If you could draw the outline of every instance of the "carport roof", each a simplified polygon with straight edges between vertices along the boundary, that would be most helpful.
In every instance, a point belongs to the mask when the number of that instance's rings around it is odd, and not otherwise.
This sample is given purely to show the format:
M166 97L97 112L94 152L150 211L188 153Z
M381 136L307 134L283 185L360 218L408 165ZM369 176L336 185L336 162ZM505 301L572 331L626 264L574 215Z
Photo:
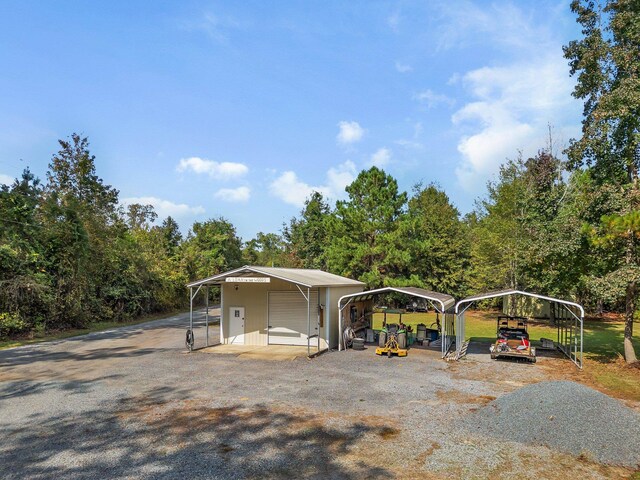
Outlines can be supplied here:
M550 302L554 302L575 307L581 312L581 316L584 317L584 310L582 306L574 302L533 293L515 289L505 289L503 290L495 290L472 296L465 298L457 302L456 307L456 314L459 309L460 305L486 299L504 296L515 295L522 295L531 297Z
M217 285L225 282L227 278L257 275L279 279L310 288L321 287L352 286L362 286L366 284L359 281L315 269L303 269L274 267L248 266L243 267L194 282L186 286L189 287L194 287L206 285Z
M396 292L405 294L414 297L422 298L438 302L442 306L443 311L447 311L455 305L455 300L452 296L415 287L385 287L367 291L360 293L355 293L341 297L340 302L344 299L350 299L353 301L369 300L375 295L383 293Z

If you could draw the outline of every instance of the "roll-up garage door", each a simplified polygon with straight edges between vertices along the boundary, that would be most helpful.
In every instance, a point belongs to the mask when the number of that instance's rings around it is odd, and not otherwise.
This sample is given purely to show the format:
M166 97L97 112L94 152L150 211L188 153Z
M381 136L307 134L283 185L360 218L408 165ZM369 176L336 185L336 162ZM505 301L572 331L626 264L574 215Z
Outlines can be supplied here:
M302 345L307 346L308 321L307 316L307 301L301 293L297 292L269 292L269 321L268 338L269 344ZM311 335L317 334L318 314L318 292L311 290L310 295L310 300L309 304L311 324Z

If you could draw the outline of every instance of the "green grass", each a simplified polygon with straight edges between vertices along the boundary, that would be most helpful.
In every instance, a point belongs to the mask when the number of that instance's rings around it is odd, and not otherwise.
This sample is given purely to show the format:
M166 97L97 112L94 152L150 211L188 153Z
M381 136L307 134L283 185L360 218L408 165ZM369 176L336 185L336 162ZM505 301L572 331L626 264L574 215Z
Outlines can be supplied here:
M10 348L32 344L57 340L83 335L90 333L107 330L113 328L138 324L173 315L178 311L159 313L139 317L133 320L123 321L95 322L85 328L81 328L49 332L45 333L34 333L27 337L23 337L12 339L4 339L0 340L0 350Z
M597 361L608 361L617 359L622 354L624 325L621 320L603 319L585 319L583 346L585 357ZM493 343L496 337L496 319L499 312L474 310L465 313L465 338L480 342ZM528 330L531 340L538 341L542 338L547 338L556 341L557 337L557 329L544 320L530 321ZM414 327L418 324L423 323L428 327L435 322L436 316L432 311L428 313L410 313L402 314L403 323ZM373 328L378 329L382 328L383 313L374 313L373 318ZM400 314L387 314L387 323L398 323ZM636 329L636 345L640 345L640 340L638 336L640 325Z
M585 320L583 334L584 370L579 371L567 370L572 374L577 375L576 379L616 397L640 402L640 369L627 365L622 358L623 346L624 322L619 318L599 318ZM466 311L465 318L465 338L487 343L494 343L496 336L496 323L498 311ZM537 342L542 337L557 341L557 330L543 320L530 322L528 331L532 340ZM435 320L435 313L411 313L401 315L405 324L414 326L420 323L430 326ZM373 315L373 328L381 329L383 314L378 313ZM398 323L399 314L387 314L387 323ZM635 329L636 348L640 347L640 324Z

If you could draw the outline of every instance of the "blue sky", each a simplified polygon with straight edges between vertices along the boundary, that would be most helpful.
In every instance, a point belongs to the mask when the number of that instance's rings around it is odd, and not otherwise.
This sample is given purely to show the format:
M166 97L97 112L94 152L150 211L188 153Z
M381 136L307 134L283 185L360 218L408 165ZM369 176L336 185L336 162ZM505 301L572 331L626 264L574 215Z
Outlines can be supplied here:
M332 201L344 197L344 187L363 169L376 164L395 177L407 192L418 181L439 183L462 213L468 212L505 159L533 155L547 144L549 124L558 151L580 132L581 104L570 96L574 83L562 54L562 45L580 35L568 2L377 1L239 2L178 1L43 2L2 0L0 12L0 182L9 182L27 166L42 178L59 139L76 132L89 136L99 176L119 190L122 202L153 203L161 218L173 214L185 232L194 220L225 216L247 241L259 231L274 232L298 212L311 189L322 190Z

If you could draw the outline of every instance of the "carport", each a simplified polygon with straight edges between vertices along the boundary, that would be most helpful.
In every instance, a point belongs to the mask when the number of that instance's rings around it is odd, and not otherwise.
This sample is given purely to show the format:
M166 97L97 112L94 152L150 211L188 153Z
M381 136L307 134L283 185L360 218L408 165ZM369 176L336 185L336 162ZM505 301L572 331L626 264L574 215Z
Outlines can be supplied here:
M394 292L406 295L413 298L417 298L426 300L438 314L442 315L443 320L441 324L441 351L443 359L447 354L456 338L455 335L455 314L454 312L455 300L452 296L415 287L385 287L358 293L354 293L342 296L338 301L339 321L339 330L340 334L339 343L339 350L345 349L343 334L346 327L350 326L351 318L345 318L344 309L351 304L364 301L371 300L377 295Z
M455 307L457 329L456 336L456 359L466 354L463 346L465 337L465 311L476 302L499 297L504 299L508 297L523 296L543 301L555 306L553 318L547 320L554 322L557 329L557 338L556 345L559 350L581 369L583 364L583 334L584 310L582 306L577 303L565 300L514 289L506 289L475 295L458 301Z

